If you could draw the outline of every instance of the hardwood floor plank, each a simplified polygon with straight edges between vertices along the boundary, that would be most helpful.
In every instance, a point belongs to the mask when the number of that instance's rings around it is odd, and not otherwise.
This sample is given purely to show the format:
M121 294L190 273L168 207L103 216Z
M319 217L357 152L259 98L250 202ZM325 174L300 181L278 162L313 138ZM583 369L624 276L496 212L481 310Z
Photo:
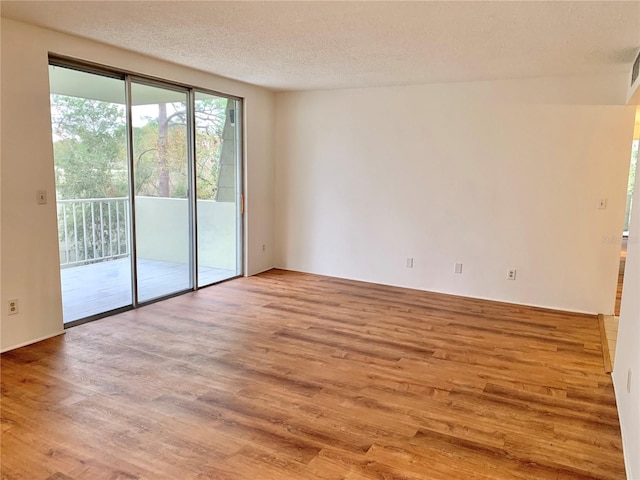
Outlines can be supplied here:
M64 335L1 355L1 472L3 480L114 480L247 480L532 479L621 479L625 476L616 404L610 376L605 373L601 358L602 345L596 317L445 295L292 272L273 270L254 277L238 279L71 329Z

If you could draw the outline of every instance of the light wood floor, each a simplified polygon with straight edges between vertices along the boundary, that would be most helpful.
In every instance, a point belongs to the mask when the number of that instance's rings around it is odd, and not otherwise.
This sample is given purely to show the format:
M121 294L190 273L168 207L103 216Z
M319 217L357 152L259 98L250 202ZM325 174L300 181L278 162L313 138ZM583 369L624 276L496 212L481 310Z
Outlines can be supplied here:
M2 479L304 480L547 479L623 479L624 471L618 420L610 376L604 374L597 318L280 271L272 271L255 277L239 279L68 330L66 335L2 355Z
M615 316L605 316L604 319L605 335L605 339L602 340L607 342L611 368L613 368L615 361L615 353L617 345L617 336L619 325L619 317Z
M621 247L618 278L616 294L616 299L614 313L615 316L619 316L620 312L624 275L628 242L628 238L623 238L622 240Z
M605 349L609 356L610 363L610 367L613 368L615 361L615 353L617 345L617 338L623 286L625 269L628 238L622 238L622 246L620 254L619 272L616 293L616 298L614 312L614 316L604 316L604 325L605 329L604 334L605 338L601 341L606 342L608 348Z

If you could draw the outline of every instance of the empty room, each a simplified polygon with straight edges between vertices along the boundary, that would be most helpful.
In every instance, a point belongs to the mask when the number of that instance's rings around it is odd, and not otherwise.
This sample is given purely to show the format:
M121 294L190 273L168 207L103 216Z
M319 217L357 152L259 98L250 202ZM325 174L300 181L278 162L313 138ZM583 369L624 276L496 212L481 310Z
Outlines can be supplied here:
M1 1L0 146L0 477L4 480L269 480L640 479L640 198L635 183L640 135L640 2L636 1L91 1Z

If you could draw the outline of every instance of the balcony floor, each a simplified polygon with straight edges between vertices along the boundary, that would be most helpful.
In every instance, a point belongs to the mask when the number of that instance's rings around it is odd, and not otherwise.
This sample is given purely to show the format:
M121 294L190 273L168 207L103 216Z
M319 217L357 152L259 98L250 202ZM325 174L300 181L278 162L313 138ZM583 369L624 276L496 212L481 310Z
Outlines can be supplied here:
M63 308L63 317L65 323L125 306L131 305L131 289L130 258L120 259L61 269ZM180 291L189 289L188 265L139 258L138 263L139 295L140 301L146 301ZM199 267L199 284L206 285L237 276L236 271L208 267Z

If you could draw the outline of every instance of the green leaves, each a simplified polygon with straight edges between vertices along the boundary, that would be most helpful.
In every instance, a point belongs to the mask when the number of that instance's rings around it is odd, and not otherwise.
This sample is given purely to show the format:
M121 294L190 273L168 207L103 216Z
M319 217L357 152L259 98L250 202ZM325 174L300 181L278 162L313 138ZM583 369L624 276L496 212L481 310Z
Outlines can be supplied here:
M57 192L61 199L84 198L101 198L126 195L127 189L126 125L124 106L120 105L94 100L51 94L51 105Z
M52 94L51 99L52 126L57 192L59 199L101 198L128 196L128 171L125 109L123 105L90 99ZM163 149L159 148L160 137L159 118L152 116L144 117L145 124L133 128L134 141L135 191L137 195L185 197L188 187L186 164L186 128L186 113L183 104L170 104L169 115L166 119L166 144ZM228 100L224 98L212 98L196 100L196 180L199 199L212 199L216 197L220 168L220 160ZM169 187L168 193L160 188L159 166L168 171Z

